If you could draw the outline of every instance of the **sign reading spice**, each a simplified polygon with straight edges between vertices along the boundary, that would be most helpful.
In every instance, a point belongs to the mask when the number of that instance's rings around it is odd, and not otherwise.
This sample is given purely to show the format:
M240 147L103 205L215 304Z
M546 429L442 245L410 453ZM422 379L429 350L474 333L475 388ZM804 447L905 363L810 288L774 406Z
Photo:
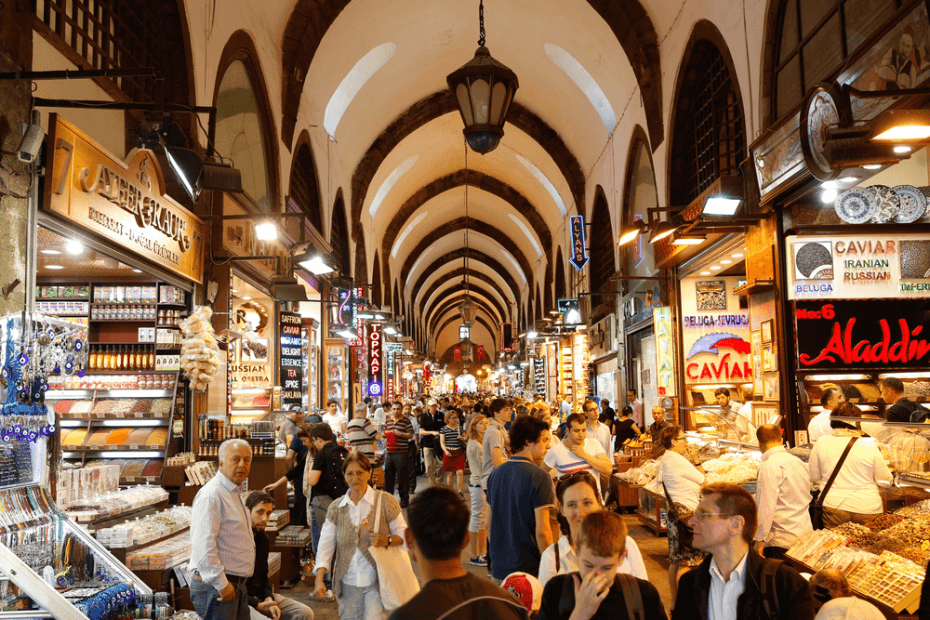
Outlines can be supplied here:
M797 339L797 363L800 370L927 368L930 360L930 300L849 300L838 303L827 301L794 301L794 311Z
M50 117L48 177L45 184L44 208L139 255L195 282L202 282L203 268L204 223L165 194L165 183L156 158L150 150L134 150L126 163L113 156L65 120L52 113Z
M299 314L286 312L279 312L280 351L280 366L281 402L282 409L288 410L302 404L303 369L301 331L301 318Z

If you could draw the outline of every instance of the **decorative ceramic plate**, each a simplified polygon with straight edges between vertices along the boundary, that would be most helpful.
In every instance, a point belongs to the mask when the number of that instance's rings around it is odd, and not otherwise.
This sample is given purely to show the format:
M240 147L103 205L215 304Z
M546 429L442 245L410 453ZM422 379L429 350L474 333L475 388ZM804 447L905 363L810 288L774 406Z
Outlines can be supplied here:
M834 203L835 210L840 219L847 223L858 224L869 222L877 211L877 203L874 192L869 187L855 187L840 193Z
M923 217L926 210L927 202L926 196L914 186L910 185L901 185L893 187L893 191L898 195L900 202L899 210L893 219L897 223L912 223Z
M869 187L874 191L876 199L877 209L871 220L874 223L886 223L892 221L900 210L900 200L897 194L890 187L882 185L874 185Z

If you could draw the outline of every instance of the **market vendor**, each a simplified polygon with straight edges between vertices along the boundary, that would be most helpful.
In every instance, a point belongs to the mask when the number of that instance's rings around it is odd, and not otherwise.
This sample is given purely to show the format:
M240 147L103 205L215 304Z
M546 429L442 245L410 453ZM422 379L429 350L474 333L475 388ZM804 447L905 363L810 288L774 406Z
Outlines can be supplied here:
M652 414L655 422L646 429L651 435L654 444L658 444L662 430L670 424L665 419L665 411L663 407L659 406L655 406L652 410Z
M749 426L749 420L738 412L742 404L732 400L731 401L729 389L721 387L715 390L715 398L717 403L721 408L721 417L734 426L738 441L746 443L751 441Z

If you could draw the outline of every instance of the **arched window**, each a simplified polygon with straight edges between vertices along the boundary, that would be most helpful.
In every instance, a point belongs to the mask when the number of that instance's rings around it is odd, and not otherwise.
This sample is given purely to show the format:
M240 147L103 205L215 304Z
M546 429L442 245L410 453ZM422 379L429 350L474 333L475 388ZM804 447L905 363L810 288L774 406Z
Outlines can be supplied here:
M535 322L540 323L543 317L542 312L542 305L543 299L539 288L539 284L537 282L537 289L535 301Z
M355 261L355 268L353 274L355 282L357 283L370 284L367 267L367 261L364 234L362 231L359 231L359 238L356 244ZM366 289L366 297L370 296L372 290Z
M625 196L624 223L629 224L636 220L649 222L649 209L658 206L656 185L652 161L645 137L645 132L637 127L637 133L640 137L634 138L628 166ZM653 257L653 245L649 243L649 234L641 234L632 242L624 246L625 274L630 275L651 276L656 273Z
M349 250L349 242L344 203L341 194L336 200L333 208L330 238L330 243L333 249L333 257L336 265L341 275L346 276L351 273L351 266Z
M245 191L254 201L269 211L277 210L273 193L268 141L264 104L255 87L255 81L244 59L236 58L228 64L218 87L216 98L217 115L215 145L219 154L232 160L242 176L242 184Z
M317 175L311 150L308 143L304 142L299 148L293 160L289 186L289 195L307 216L318 232L323 231Z
M817 83L834 78L849 57L874 34L898 17L903 2L899 0L783 0L779 8L772 63L772 120L778 120L794 110L808 90ZM912 40L904 45L908 47L906 57L923 42Z
M561 248L559 248L556 261L556 269L554 278L555 282L555 294L556 304L558 300L566 297L565 268Z
M699 36L704 33L723 44L722 35L708 22L700 22L688 47L685 65L680 72L682 77L678 84L670 168L669 185L671 205L688 205L720 176L734 176L739 174L739 167L746 156L745 124L739 91L731 73L729 55L725 58L720 47L710 40Z
M371 300L374 305L379 308L383 305L382 284L381 285L382 276L379 263L379 254L377 251L373 263L372 277Z
M587 227L590 262L588 263L590 271L590 292L607 292L609 285L609 278L615 273L614 250L614 242L609 209L606 198L600 189L596 195L591 221L592 225ZM604 301L600 298L595 298L592 303L595 307Z

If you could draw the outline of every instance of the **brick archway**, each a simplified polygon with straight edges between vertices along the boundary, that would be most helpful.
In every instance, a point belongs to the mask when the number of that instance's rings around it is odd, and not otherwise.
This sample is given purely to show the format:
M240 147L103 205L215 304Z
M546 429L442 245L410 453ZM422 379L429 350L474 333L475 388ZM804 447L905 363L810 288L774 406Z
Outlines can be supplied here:
M418 294L420 300L417 306L419 313L423 314L425 303L434 292L450 281L462 278L467 271L462 267L439 276L428 289ZM512 291L508 294L504 290L493 278L481 272L474 270L468 270L469 279L478 280L487 284L505 300L514 303L514 295ZM421 291L421 287L415 287L414 290ZM413 301L416 301L416 294ZM510 316L510 312L506 315Z
M476 317L475 322L479 323L487 329L491 336L495 352L498 347L498 337L499 329L494 329L481 317ZM434 331L435 335L434 342L449 325L459 320L458 317L453 316L448 319Z
M450 289L447 295L441 296L437 298L425 308L425 310L421 315L425 322L427 319L430 327L434 326L436 321L433 314L441 305L445 301L455 299L462 299L465 293L464 289L454 290ZM502 306L498 299L476 283L471 283L468 290L473 293L479 294L485 297L485 303L497 311L497 317L502 321L508 321L508 315L504 306ZM472 295L472 298L477 301L482 300Z
M441 318L450 310L460 305L464 299L465 295L463 291L441 302L436 302L427 309L427 313L423 317L423 323L428 332L432 332L435 328ZM497 320L498 318L492 310L492 306L483 300L475 297L471 295L471 299L476 306L486 312L492 319Z
M471 262L483 263L482 264L496 273L502 278L517 298L517 303L520 304L522 300L521 288L518 287L514 278L503 266L500 262L475 249L470 249L468 260ZM422 282L433 272L446 263L464 258L464 248L460 248L444 255L438 258L424 270L424 274L418 283Z

